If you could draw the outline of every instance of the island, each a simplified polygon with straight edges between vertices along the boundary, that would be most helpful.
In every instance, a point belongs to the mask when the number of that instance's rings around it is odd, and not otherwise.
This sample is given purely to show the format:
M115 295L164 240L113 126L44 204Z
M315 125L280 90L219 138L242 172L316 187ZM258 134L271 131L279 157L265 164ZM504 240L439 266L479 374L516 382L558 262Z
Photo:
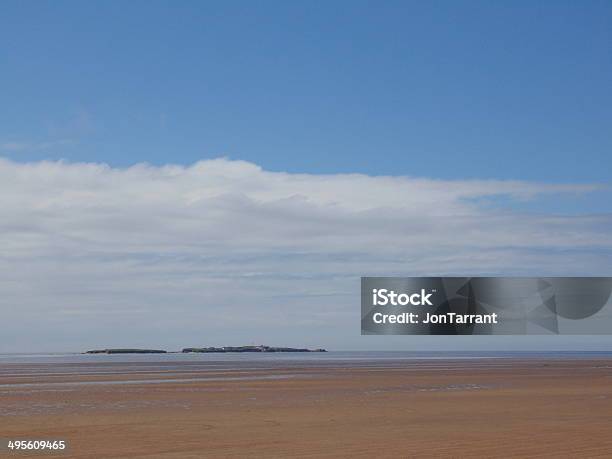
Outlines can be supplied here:
M213 347L205 347L199 348L191 347L182 349L181 353L236 353L259 352L267 352L271 353L280 352L290 352L313 353L327 352L327 350L320 348L314 349L283 347L279 347L260 345L251 345L247 346L235 346ZM154 354L179 353L176 351L169 352L165 350L152 349L116 348L108 348L104 349L100 349L88 350L82 354Z
M168 353L164 350L148 349L123 349L107 349L91 350L84 352L87 354L157 354Z
M236 346L214 347L192 348L185 348L181 351L184 353L235 353L258 352L328 352L324 349L310 349L302 348L276 347L260 345L256 346Z

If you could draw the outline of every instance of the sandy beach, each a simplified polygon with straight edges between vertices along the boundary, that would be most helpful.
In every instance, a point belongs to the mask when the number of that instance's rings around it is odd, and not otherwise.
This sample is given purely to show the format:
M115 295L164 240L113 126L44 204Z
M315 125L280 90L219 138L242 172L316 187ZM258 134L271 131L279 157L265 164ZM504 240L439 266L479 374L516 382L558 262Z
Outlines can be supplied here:
M61 453L12 451L5 457L154 458L256 457L609 457L612 450L610 423L612 416L612 359L507 359L405 360L342 362L242 362L240 366L222 362L115 363L111 362L78 363L67 365L5 363L0 365L0 437L7 439L64 439L69 448Z

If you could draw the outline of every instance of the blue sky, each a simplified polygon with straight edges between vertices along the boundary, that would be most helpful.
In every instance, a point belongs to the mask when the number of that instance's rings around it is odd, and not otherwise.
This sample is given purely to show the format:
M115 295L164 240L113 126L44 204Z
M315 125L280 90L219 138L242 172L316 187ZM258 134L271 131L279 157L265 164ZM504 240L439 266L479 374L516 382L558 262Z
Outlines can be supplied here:
M6 146L0 154L19 161L59 157L75 161L100 161L123 167L137 162L188 164L203 158L225 156L254 162L269 170L318 173L354 172L446 178L504 178L559 182L608 182L612 153L612 5L608 2L513 2L391 2L276 2L133 1L127 2L3 2L0 18L1 83L0 142Z
M3 1L0 13L0 311L12 327L0 337L0 351L76 350L98 347L168 347L257 343L351 349L457 348L457 340L360 337L359 276L514 275L539 276L612 275L612 26L612 2L476 1L423 2L201 1ZM490 339L460 342L460 348L612 348L611 338Z

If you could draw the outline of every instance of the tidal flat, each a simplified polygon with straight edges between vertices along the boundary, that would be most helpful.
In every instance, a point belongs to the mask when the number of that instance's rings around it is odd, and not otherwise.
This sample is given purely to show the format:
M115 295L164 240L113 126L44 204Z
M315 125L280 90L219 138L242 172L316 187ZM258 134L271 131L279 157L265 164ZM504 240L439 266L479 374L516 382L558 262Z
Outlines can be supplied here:
M57 361L0 361L0 422L3 438L28 439L65 439L70 447L58 454L46 452L44 457L183 458L220 457L526 457L605 457L612 451L609 422L612 417L612 359L606 356L545 357L470 357L374 358L336 357L331 353L324 358L241 358L221 360L173 357L117 358L89 356ZM40 453L20 453L18 457L40 457Z

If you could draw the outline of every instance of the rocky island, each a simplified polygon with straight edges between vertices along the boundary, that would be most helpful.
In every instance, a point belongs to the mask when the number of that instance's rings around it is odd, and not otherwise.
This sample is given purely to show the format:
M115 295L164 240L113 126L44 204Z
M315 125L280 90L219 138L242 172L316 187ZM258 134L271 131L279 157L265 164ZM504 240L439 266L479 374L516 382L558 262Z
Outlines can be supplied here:
M144 349L101 349L99 350L91 350L84 352L87 354L155 354L168 353L164 350Z
M185 348L181 351L184 353L234 353L257 352L328 352L324 349L311 349L301 348L279 347L275 347L260 345L258 346L235 346L215 347L193 348Z
M196 348L192 347L182 349L181 353L235 353L258 352L328 352L321 348L315 349L267 346L263 345L250 345L248 346L235 346L213 347L208 347ZM170 352L165 350L151 349L116 348L108 348L106 349L100 349L88 350L83 354L154 354L177 353L176 351Z

